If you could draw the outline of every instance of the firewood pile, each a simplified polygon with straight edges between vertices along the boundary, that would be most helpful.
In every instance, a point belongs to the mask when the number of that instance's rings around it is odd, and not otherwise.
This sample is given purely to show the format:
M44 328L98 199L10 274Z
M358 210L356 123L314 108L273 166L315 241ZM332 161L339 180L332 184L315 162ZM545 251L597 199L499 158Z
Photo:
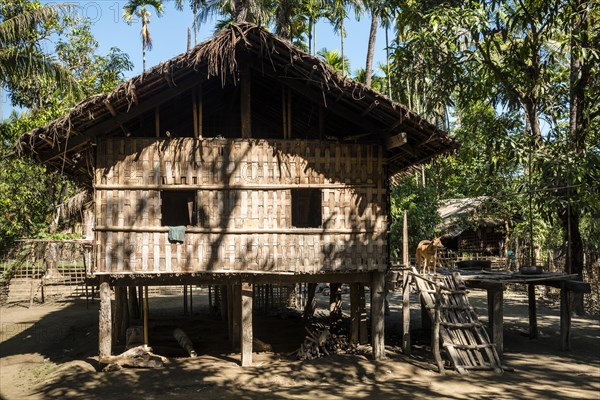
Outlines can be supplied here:
M352 354L356 353L357 345L352 343L347 335L331 333L329 329L318 323L316 326L311 328L305 327L307 334L304 341L296 353L297 357L301 360L310 360L334 354Z

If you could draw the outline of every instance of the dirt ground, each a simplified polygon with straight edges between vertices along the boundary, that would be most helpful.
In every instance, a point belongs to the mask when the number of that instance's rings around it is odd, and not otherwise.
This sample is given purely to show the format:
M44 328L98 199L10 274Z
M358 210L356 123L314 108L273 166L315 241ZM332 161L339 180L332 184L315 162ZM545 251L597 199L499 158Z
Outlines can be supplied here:
M272 346L272 351L253 354L254 366L243 368L239 367L239 354L231 353L224 322L207 313L205 288L194 293L194 315L183 316L182 297L175 295L150 297L151 345L154 338L162 338L155 352L169 356L169 362L162 369L128 369L102 373L96 359L98 338L98 301L86 308L85 299L50 299L29 309L22 303L14 303L0 309L0 399L91 398L111 398L162 399L166 398L271 399L319 398L376 399L384 398L511 399L553 398L562 399L600 399L600 325L598 316L574 317L572 323L572 351L560 351L559 310L557 305L538 302L539 339L530 340L527 335L527 296L512 292L505 292L505 354L502 362L515 370L501 374L486 372L461 376L450 370L443 376L436 372L428 340L419 328L420 311L415 300L411 312L413 323L413 355L405 356L400 352L401 322L401 298L399 292L390 294L391 313L386 318L386 361L372 361L370 346L362 346L357 354L332 356L308 361L298 361L289 355L304 339L302 320L289 314L271 316L254 315L254 337ZM194 342L198 357L188 358L174 345L163 342L173 328L182 326ZM484 322L486 313L485 292L473 291L469 298ZM320 304L325 307L325 296L317 294ZM326 315L321 308L317 314Z

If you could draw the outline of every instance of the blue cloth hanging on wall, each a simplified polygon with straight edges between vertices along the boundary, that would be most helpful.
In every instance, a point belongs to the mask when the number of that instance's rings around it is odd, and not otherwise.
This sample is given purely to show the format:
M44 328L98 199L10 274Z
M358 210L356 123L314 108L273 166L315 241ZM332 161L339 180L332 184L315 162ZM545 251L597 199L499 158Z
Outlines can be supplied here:
M171 243L183 243L185 238L185 231L186 227L184 226L171 226L169 227L168 236L168 241Z

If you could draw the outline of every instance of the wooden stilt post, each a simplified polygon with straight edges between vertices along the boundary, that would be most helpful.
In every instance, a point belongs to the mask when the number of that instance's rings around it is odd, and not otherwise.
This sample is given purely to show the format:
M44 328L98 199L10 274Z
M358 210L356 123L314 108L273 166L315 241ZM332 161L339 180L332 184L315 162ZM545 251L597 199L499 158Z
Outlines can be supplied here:
M233 295L232 284L227 284L224 288L226 292L226 317L228 329L228 338L233 341L233 309L232 305Z
M359 283L358 286L359 308L358 313L359 311L359 344L367 344L368 342L367 317L366 308L365 283Z
M148 287L144 285L144 296L143 317L144 339L144 343L146 346L149 345L149 320L148 291Z
M232 340L232 350L237 351L240 347L240 342L242 331L242 288L241 283L232 285L232 316L231 320L232 334L231 338Z
M528 298L529 320L529 338L533 339L538 337L537 320L536 302L535 293L535 284L528 284Z
M108 278L109 277L102 276L98 277L100 282L99 286L100 298L99 321L99 357L102 358L111 355L112 345L112 334L111 330L112 326L111 315L111 293Z
M315 297L316 290L317 284L315 283L308 283L306 304L305 304L303 317L305 321L306 320L312 317L314 313L316 304Z
M375 360L380 360L385 359L384 325L385 324L384 305L385 272L374 271L372 272L371 287L371 313L372 335L371 340L373 351L373 356Z
M193 285L189 285L189 313L191 317L193 314Z
M350 300L351 318L350 339L352 343L359 343L360 323L360 312L359 289L359 283L351 283L350 288Z
M137 292L137 288L134 286L130 286L128 287L129 293L129 309L130 307L129 313L131 318L134 319L139 319L140 315L140 313Z
M209 309L209 313L212 313L213 311L212 293L212 285L208 285L208 299Z
M188 310L187 291L187 285L184 285L183 288L183 311L184 315L186 315L188 314Z
M125 343L126 337L126 333L127 329L130 325L130 317L128 305L128 300L127 287L121 287L120 294L122 298L123 309L122 316L121 330L119 333L119 340L121 343Z
M402 350L405 355L410 355L411 351L410 323L410 286L411 278L410 271L405 267L403 273L402 296L403 313L402 346Z
M113 343L118 343L120 338L120 333L122 329L123 317L123 309L127 305L122 303L122 297L121 293L122 291L122 287L116 286L114 292L115 290L115 311L113 320L112 335L112 339Z
M241 311L240 315L241 321L240 323L241 327L241 367L252 365L253 337L253 326L252 313L253 293L252 284L245 282L240 286L240 303Z
M330 302L329 306L330 318L330 323L332 327L337 325L341 322L342 312L341 305L342 307L341 291L341 283L330 283Z
M219 311L221 315L221 319L228 322L228 314L227 285L218 285L215 291L219 293L215 295L216 302L218 299L218 303L216 306Z

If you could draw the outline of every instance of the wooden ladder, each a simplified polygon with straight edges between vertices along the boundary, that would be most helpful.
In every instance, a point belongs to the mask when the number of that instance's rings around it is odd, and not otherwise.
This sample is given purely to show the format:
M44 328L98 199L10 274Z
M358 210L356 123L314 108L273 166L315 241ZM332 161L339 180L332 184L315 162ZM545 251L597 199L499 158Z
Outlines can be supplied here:
M465 285L459 273L455 272L450 275L422 276L413 267L412 275L421 297L431 319L435 322L436 295L438 288L435 283L441 284L439 288L439 307L440 313L439 328L442 345L454 366L459 373L464 374L472 370L492 370L499 373L503 372L503 368L494 344L490 342L489 337L472 306L470 306Z

